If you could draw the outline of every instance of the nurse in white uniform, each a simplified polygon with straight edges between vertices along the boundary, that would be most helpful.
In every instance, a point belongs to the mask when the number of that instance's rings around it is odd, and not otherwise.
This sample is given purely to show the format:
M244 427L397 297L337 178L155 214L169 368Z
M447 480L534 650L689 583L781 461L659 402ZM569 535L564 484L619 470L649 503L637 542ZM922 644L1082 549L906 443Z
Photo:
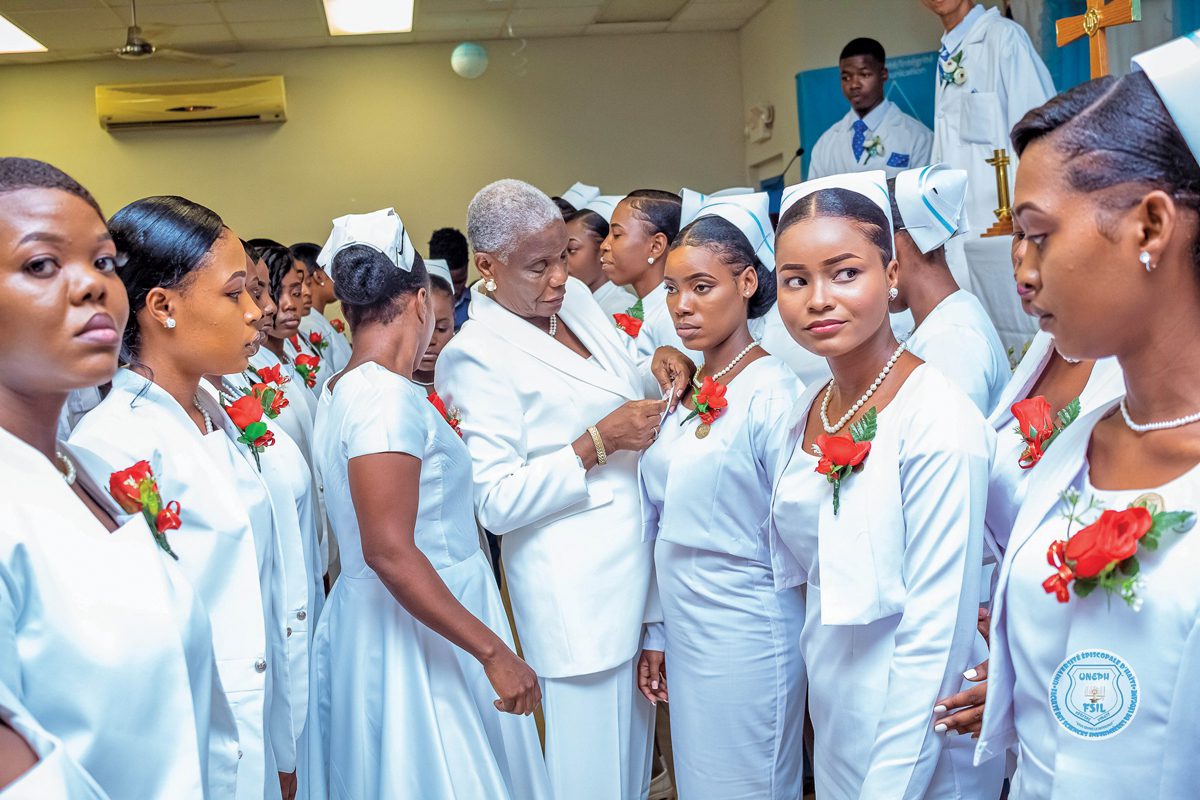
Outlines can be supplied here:
M666 306L666 291L663 279L666 252L680 228L681 198L677 194L661 190L647 189L632 192L617 204L610 218L608 235L601 244L600 253L603 270L611 282L632 289L635 297L623 314L616 316L615 320L623 339L639 365L649 365L658 347L671 346L681 351L697 364L702 354L687 350L677 334Z
M1195 525L1200 507L1200 370L1200 163L1200 122L1193 90L1200 75L1200 32L1135 57L1135 71L1122 79L1102 78L1068 91L1030 115L1013 132L1021 156L1014 206L1029 244L1017 279L1030 285L1029 301L1064 356L1096 359L1115 356L1125 374L1125 396L1076 420L1056 439L1032 473L1002 566L996 596L988 693L977 758L982 759L1016 748L1017 768L1010 797L1022 800L1192 797L1200 783L1200 717L1188 699L1200 676L1200 533ZM1088 163L1073 165L1068 153L1088 152Z
M633 679L645 621L660 622L656 603L651 604L652 542L642 542L636 454L649 445L665 404L645 398L644 381L609 317L600 310L586 286L566 275L566 228L554 203L536 188L520 181L502 180L481 189L468 208L468 234L483 281L472 289L471 317L443 352L436 371L439 394L461 413L461 428L473 461L475 510L481 525L501 538L504 566L522 652L542 680L546 726L546 760L555 797L604 800L644 797L648 788L654 707L639 694ZM672 391L678 398L692 373L691 364Z
M622 196L598 196L592 198L576 212L569 213L564 217L568 231L568 267L570 275L587 284L597 302L609 316L626 313L637 300L629 290L612 282L605 273L602 266L600 248L609 233L609 222L617 204L622 200Z
M888 79L885 50L877 40L857 37L843 48L838 61L842 91L851 107L845 116L824 132L813 147L808 174L809 180L836 174L883 169L892 178L905 169L929 164L933 133L923 123L907 114L885 97L885 85Z
M780 311L796 341L828 358L834 379L808 389L797 404L787 430L786 465L776 479L772 504L776 582L783 587L808 582L806 618L799 645L809 675L809 705L815 733L814 767L817 795L823 798L887 797L991 800L999 794L1002 765L972 768L970 742L936 735L931 728L931 703L964 682L962 673L983 656L976 626L987 475L995 437L976 407L946 378L898 345L887 320L888 300L896 281L888 196L883 172L838 176L786 189L776 248Z
M471 462L465 445L410 378L433 332L427 273L394 209L339 218L319 259L329 266L356 338L347 371L331 380L321 396L317 427L317 462L330 487L330 512L343 545L344 571L320 623L314 655L316 684L310 733L312 771L310 798L550 800L549 787L532 713L541 700L536 674L515 655L505 612L486 556L480 550L470 504L461 501L470 492Z
M942 163L968 172L967 219L972 233L951 242L947 249L949 263L960 286L975 293L986 308L1006 347L1020 353L1032 335L1033 326L1013 295L1009 269L1009 251L1006 237L980 237L994 223L997 198L994 166L987 163L997 149L1008 149L1011 162L1009 175L1015 175L1017 158L1010 145L1009 131L1025 113L1055 95L1052 79L1025 30L994 8L987 9L971 0L921 0L941 21L946 33L942 36L936 80L934 134L931 163Z
M42 763L3 793L4 797L230 797L236 780L238 742L234 722L216 676L211 631L205 611L167 549L187 535L164 516L157 541L140 510L126 511L112 493L111 468L56 440L56 421L69 390L106 382L114 372L129 303L115 271L118 251L96 204L86 190L53 166L28 159L0 158L0 249L0 331L0 484L6 488L0 534L0 716L30 744ZM164 504L178 499L163 491Z
M675 781L681 797L791 799L802 795L805 672L797 645L804 619L804 600L800 588L775 589L769 546L771 484L786 440L783 422L804 387L790 370L753 340L746 321L775 299L774 256L766 193L709 199L680 233L668 253L665 277L669 307L684 342L705 354L705 364L695 377L698 387L719 383L725 405L708 412L698 398L707 397L702 387L664 419L657 441L642 456L640 468L646 537L655 539L656 574L665 624L665 681L661 681L663 653L643 652L642 690L652 701L669 697Z
M959 287L947 265L945 247L950 238L963 233L967 173L938 164L903 172L892 182L892 209L898 267L897 298L891 302L891 311L911 310L915 326L906 339L910 352L937 368L962 389L985 417L990 413L1011 373L1005 349L983 306L973 294Z
M172 540L179 567L193 584L209 612L220 680L237 721L239 741L237 798L278 798L294 781L295 751L290 704L282 564L270 495L257 466L231 419L200 385L201 376L242 371L258 338L261 310L245 289L247 258L240 242L214 212L178 197L156 197L137 201L118 212L109 223L117 248L127 259L119 272L130 300L131 318L125 330L124 360L136 367L117 371L110 394L76 428L70 444L119 470L142 458L155 465L162 496L181 504L182 529Z

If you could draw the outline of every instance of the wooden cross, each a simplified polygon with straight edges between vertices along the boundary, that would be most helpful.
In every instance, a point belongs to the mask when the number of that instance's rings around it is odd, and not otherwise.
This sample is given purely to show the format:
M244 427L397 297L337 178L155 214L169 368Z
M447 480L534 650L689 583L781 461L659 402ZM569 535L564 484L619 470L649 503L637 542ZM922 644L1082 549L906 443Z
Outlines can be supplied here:
M1106 3L1102 0L1087 0L1087 11L1084 15L1061 19L1056 22L1057 45L1061 47L1086 35L1089 39L1090 49L1090 70L1092 79L1109 74L1106 35L1106 28L1141 21L1141 0L1116 0Z

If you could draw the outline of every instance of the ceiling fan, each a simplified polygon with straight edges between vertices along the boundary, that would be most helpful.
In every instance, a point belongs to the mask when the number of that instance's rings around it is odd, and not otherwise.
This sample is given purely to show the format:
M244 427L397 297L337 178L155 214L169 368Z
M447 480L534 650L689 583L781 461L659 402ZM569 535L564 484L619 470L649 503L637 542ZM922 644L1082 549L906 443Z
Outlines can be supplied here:
M223 68L233 66L233 61L215 56L157 46L145 38L137 19L136 0L130 0L131 24L127 30L124 44L118 47L75 56L68 56L51 60L65 61L97 60L114 56L121 59L131 61L143 61L151 59L160 59L181 62L200 63L215 67Z

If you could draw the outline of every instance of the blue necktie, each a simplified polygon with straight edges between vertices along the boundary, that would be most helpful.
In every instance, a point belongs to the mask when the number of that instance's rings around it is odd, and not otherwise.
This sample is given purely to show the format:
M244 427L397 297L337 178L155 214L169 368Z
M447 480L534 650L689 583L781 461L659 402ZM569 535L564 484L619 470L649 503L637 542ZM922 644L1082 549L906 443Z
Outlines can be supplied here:
M852 127L854 132L852 139L852 148L856 161L861 160L865 147L865 135L868 129L867 124L861 118L854 122Z

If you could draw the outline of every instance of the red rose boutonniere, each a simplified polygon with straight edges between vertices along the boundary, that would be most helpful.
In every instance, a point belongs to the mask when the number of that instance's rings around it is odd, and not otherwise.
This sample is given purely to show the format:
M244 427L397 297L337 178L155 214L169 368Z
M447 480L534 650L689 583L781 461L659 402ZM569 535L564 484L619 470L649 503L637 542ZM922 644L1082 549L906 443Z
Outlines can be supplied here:
M699 416L701 424L696 431L696 438L704 438L709 434L712 424L724 413L728 406L728 402L725 396L727 387L715 381L709 376L705 376L700 388L692 393L693 411L679 424L684 425L693 418Z
M304 379L305 385L309 388L313 388L316 386L317 376L320 366L320 360L318 357L305 354L300 354L295 357L294 364L297 373Z
M265 367L254 370L259 382L267 384L273 384L278 388L291 381L287 375L283 373L280 365L277 364L270 367Z
M345 330L345 323L340 319L331 319L330 323L334 330L340 334L344 334Z
M1191 529L1196 521L1192 511L1163 511L1161 498L1152 494L1145 495L1123 511L1104 510L1095 521L1071 536L1070 529L1072 523L1083 524L1079 516L1099 507L1093 499L1081 513L1076 510L1081 499L1078 492L1070 490L1061 495L1069 509L1063 514L1068 520L1068 539L1053 541L1047 552L1047 561L1057 571L1043 582L1043 589L1062 603L1069 602L1069 587L1073 586L1077 597L1086 597L1099 587L1111 596L1116 594L1135 611L1141 610L1143 600L1138 594L1146 588L1136 555L1140 548L1152 551L1158 549L1163 532L1171 531L1181 535Z
M246 395L255 397L259 401L264 412L269 419L274 419L278 417L282 410L288 407L289 403L283 391L266 383L256 383L248 390L242 390Z
M1040 460L1046 450L1057 436L1079 417L1081 407L1079 399L1074 399L1056 415L1052 413L1051 407L1043 396L1034 396L1013 404L1010 409L1017 422L1015 431L1024 441L1026 446L1019 457L1019 464L1022 469L1030 469Z
M840 512L840 484L850 475L859 469L871 450L870 442L875 436L877 425L877 412L875 407L871 407L858 422L851 425L850 435L819 435L813 445L813 451L820 458L815 472L824 475L833 488L833 509L835 516Z
M621 330L629 336L633 338L637 338L644 322L644 309L642 300L640 299L624 313L619 313L613 315L617 328Z
M448 411L445 404L436 391L430 391L427 397L428 400L447 422L455 433L462 437L462 431L460 427L460 415L457 409L451 409Z
M321 333L314 331L310 333L308 338L310 343L315 349L318 355L323 354L330 344L325 341Z
M264 409L260 398L252 394L239 398L229 405L224 406L225 411L241 433L237 441L246 445L254 456L256 464L261 470L260 453L275 443L273 434L262 420Z
M166 536L167 531L181 528L180 506L177 501L163 502L155 477L149 463L143 460L126 469L111 473L109 487L111 494L122 510L129 514L141 512L152 532L158 546L173 558L179 560L170 546Z

